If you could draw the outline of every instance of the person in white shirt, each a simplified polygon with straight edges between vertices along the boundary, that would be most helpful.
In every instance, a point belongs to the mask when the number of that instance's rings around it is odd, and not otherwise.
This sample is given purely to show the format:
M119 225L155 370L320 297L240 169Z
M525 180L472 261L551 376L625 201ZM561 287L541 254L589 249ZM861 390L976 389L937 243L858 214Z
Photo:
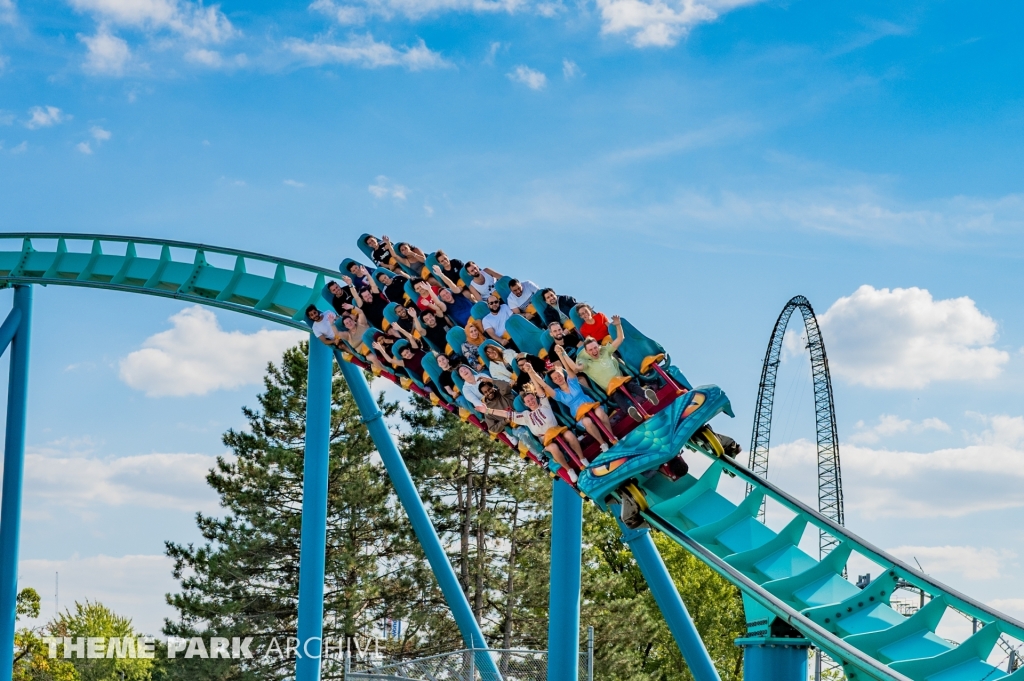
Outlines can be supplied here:
M492 378L514 384L516 380L513 374L513 369L517 353L513 350L507 348L503 349L490 344L483 346L484 352L488 360L488 372Z
M507 304L513 313L520 314L530 319L535 315L526 310L530 306L532 296L539 290L536 284L529 280L522 281L515 279L510 279L509 284L510 293L507 300Z
M560 427L551 407L550 402L547 397L539 397L535 394L527 392L521 397L528 411L512 413L511 421L517 425L524 426L541 442L545 449L566 471L571 481L575 483L578 478L576 471L566 458L565 454L553 437L550 443L544 445L547 434L553 429ZM583 455L580 443L574 433L569 428L558 434L568 445L581 463L586 467L587 461Z
M510 346L510 340L504 337L506 332L506 322L513 314L510 308L502 302L500 295L495 292L487 299L487 304L489 312L481 321L483 328L489 337L503 346Z
M497 279L502 277L503 275L489 268L480 268L473 260L466 263L465 268L471 279L467 290L470 292L470 297L475 301L485 300L493 293Z
M322 312L314 305L310 305L306 310L306 316L313 322L312 329L317 338L327 345L331 346L344 348L343 341L339 331L335 326L337 315L332 311Z
M483 397L480 390L478 376L468 365L462 364L457 367L457 373L463 379L462 395L476 408L484 406Z

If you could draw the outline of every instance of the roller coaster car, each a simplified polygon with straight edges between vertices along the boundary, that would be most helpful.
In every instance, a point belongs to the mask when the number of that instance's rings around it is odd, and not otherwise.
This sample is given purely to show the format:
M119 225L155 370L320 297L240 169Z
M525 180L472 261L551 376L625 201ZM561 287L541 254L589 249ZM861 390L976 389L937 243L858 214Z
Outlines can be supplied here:
M609 503L622 502L622 512L628 516L629 523L642 522L641 512L648 510L643 483L660 472L673 481L685 476L688 468L680 453L686 448L704 452L712 456L722 456L726 451L717 436L707 424L713 417L723 412L733 417L730 400L718 386L708 385L695 388L681 395L665 408L624 436L616 446L598 456L580 475L578 488L606 510Z

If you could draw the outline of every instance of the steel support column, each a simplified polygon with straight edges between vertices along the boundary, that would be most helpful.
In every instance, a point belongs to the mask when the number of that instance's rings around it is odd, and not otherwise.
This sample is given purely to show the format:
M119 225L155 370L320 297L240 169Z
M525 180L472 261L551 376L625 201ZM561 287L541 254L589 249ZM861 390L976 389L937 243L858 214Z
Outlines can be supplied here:
M548 638L548 669L547 678L553 680L574 680L579 678L579 648L582 524L582 510L583 500L575 490L559 478L554 478L553 485L552 520L550 566L549 625Z
M339 358L338 363L389 476L455 620L467 648L486 650L488 646L467 599L415 486L414 482L376 403L361 368ZM483 677L489 681L501 678L493 659L486 652L476 653L476 666Z
M22 317L22 311L17 307L14 306L1 326L0 324L0 355L2 355L6 350L19 328Z
M297 635L299 647L296 662L296 681L320 681L325 567L330 432L331 424L333 357L331 350L310 333L307 387L306 420L301 531Z
M704 644L652 539L648 528L628 529L619 521L623 533L622 540L630 549L674 638L685 661L696 681L721 681Z
M799 638L751 637L737 639L736 644L743 648L744 660L743 676L745 681L808 681L808 649L811 641Z
M12 314L19 312L20 320L11 340L10 371L8 388L2 495L0 502L0 681L10 681L13 673L13 656L18 576L18 564L23 478L32 302L32 286L15 286ZM5 322L6 330L11 330Z

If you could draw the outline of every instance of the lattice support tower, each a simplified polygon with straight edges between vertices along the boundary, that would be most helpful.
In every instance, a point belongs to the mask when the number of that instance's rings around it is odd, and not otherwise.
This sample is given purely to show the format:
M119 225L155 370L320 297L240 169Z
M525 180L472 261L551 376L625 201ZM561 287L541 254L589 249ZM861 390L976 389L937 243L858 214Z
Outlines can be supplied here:
M798 310L803 318L811 364L815 411L818 469L818 505L820 513L841 525L845 524L840 460L833 394L826 351L819 326L811 304L804 296L797 296L788 301L775 323L764 359L755 413L749 459L749 469L763 478L767 478L773 402L782 346L786 329L793 313ZM838 543L838 539L822 530L819 539L820 556L824 558ZM763 521L765 514L765 506L763 501L757 517ZM747 494L752 490L752 485L747 485Z

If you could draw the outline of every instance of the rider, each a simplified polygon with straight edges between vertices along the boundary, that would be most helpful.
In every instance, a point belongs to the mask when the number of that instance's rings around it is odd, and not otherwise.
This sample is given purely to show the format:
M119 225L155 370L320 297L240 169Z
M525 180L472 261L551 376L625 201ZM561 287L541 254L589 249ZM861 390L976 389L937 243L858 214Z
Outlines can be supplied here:
M605 346L593 338L587 337L582 351L577 353L575 360L569 358L562 348L555 346L555 350L565 367L570 362L574 371L581 372L616 401L619 408L625 410L635 421L642 421L642 416L630 399L620 388L627 390L635 399L646 399L653 407L659 403L656 392L648 387L642 387L634 380L623 373L615 352L621 345L624 339L620 317L616 314L611 320L617 331L617 338Z
M506 323L513 314L509 306L503 303L499 293L493 291L486 301L489 312L481 321L483 329L490 338L501 345L507 347L515 347L510 338L506 337Z
M496 281L503 276L496 271L489 268L480 268L474 261L470 261L465 264L465 269L471 278L468 289L471 298L475 301L485 300L494 292Z
M529 319L533 318L535 314L527 310L531 303L531 296L538 291L537 285L533 282L529 280L524 280L512 279L508 282L509 288L509 294L507 304L514 314L520 314Z
M309 305L306 309L306 317L313 322L312 327L314 335L326 345L342 348L345 348L339 330L334 326L337 319L337 314L332 311L322 312L314 305Z
M513 411L511 421L516 424L525 427L543 444L551 430L560 427L547 397L539 396L532 392L527 392L522 395L523 404L527 407L527 411ZM576 483L578 479L577 471L569 463L564 453L553 439L549 444L544 445L544 449L566 470L571 482ZM579 441L571 430L565 429L560 435L568 444L579 461L586 465L587 461L584 457Z
M602 451L608 451L609 444L601 430L588 415L592 412L611 434L611 424L607 414L602 407L587 396L572 370L554 366L547 372L556 388L554 390L538 374L529 362L524 362L525 370L529 373L532 384L549 398L553 398L567 407L575 420L598 442ZM619 441L612 435L610 444L614 445Z

